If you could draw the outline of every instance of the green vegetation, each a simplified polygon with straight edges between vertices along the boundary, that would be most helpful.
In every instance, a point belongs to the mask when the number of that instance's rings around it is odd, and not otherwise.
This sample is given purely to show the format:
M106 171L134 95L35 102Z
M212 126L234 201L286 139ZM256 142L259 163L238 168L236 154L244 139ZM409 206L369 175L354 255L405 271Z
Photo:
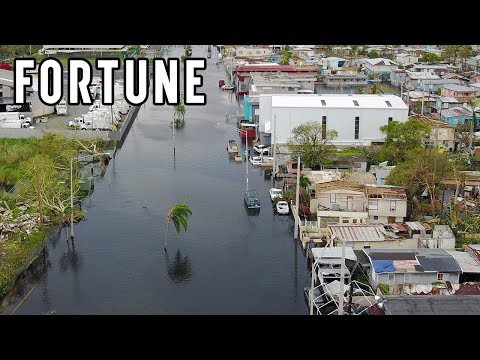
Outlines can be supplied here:
M440 281L435 281L431 283L433 286L444 285L444 282Z
M42 219L49 218L49 225L62 224L73 211L75 218L82 218L82 213L79 209L70 207L70 169L71 159L77 157L80 153L95 155L115 147L115 142L98 139L92 140L67 139L57 134L45 133L41 139L0 139L0 183L7 184L13 186L15 191L5 192L0 190L0 202L2 207L7 206L11 209L13 219L17 218L21 211L17 207L17 202L23 202L29 205L28 213L42 213ZM47 229L40 224L40 228L28 234L21 229L0 241L0 298L12 287L16 277L31 261L38 250L43 247ZM76 204L80 199L77 169L82 165L75 161L73 182L74 188L74 200Z
M184 103L182 98L180 98L180 100L179 104L174 107L174 117L173 124L176 128L185 126L185 119L186 107Z
M290 63L290 59L291 59L293 55L291 50L289 46L287 44L282 50L280 53L282 55L282 59L279 62L280 65L287 65Z
M403 123L396 121L392 121L387 125L382 126L379 130L386 135L385 141L379 153L379 162L389 161L390 166L404 162L407 158L407 154L413 150L420 149L423 145L425 136L430 133L431 128L413 119L409 119L407 122Z
M337 152L336 156L337 155L343 157L349 156L364 155L365 155L365 151L363 148L349 147L351 148L346 148L341 151Z
M440 56L439 56L433 53L426 53L423 57L419 58L419 60L417 61L424 63L435 63L443 60L442 59Z
M289 149L294 153L294 159L298 153L305 167L312 168L316 168L331 163L333 157L335 153L335 148L330 142L339 136L337 130L327 130L318 122L311 121L298 126L292 130L293 136L289 141L288 144Z
M45 229L33 231L30 235L20 232L15 233L11 238L0 247L2 252L0 255L0 298L6 295L13 285L19 273L27 266L28 266L35 257L38 250L44 246L47 233Z
M188 217L192 215L192 212L186 204L178 203L172 206L169 211L167 215L167 223L164 247L166 251L167 241L170 221L171 223L172 221L178 234L180 234L182 227L185 232L188 228L188 220L187 222Z
M390 294L390 286L388 284L382 283L380 283L379 282L378 287L382 293L382 294L386 295Z

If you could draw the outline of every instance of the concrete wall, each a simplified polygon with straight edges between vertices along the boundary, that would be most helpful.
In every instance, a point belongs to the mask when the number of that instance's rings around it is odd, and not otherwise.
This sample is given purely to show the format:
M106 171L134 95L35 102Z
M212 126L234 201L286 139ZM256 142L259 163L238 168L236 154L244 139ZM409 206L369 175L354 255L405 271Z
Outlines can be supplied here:
M331 143L337 145L360 145L370 146L372 140L383 139L385 135L380 132L380 127L388 124L388 118L391 117L396 121L405 122L408 118L407 109L370 109L360 108L356 109L350 108L321 108L293 107L271 108L271 98L260 96L260 132L265 131L265 123L277 116L273 126L277 128L276 133L277 144L285 144L292 135L292 130L297 126L310 121L315 121L322 122L322 116L327 116L327 130L333 129L338 131L338 138ZM355 117L359 116L359 139L355 139Z
M372 220L372 222L376 222L373 220L373 216L378 216L379 218L378 222L381 222L380 217L386 219L389 217L393 217L401 219L400 221L403 221L403 219L406 215L407 211L407 200L378 198L379 199L370 199L369 201L368 210L369 216ZM395 202L395 211L391 211L391 202ZM372 209L373 205L375 201L377 202L378 206L377 205L378 210Z
M316 193L316 197L319 205L321 205L331 209L335 204L339 205L339 210L346 210L360 212L364 212L365 198L365 193L349 190L337 189L335 190L330 190ZM352 199L351 203L353 207L347 208L347 197ZM335 202L331 202L332 199Z
M376 284L381 283L385 283L390 285L403 284L407 283L410 284L421 284L428 285L432 283L437 281L437 272L416 272L414 273L385 273L377 274ZM459 284L459 273L444 273L442 282L449 281L453 284ZM393 280L389 278L389 274L393 275ZM408 275L412 275L409 278Z
M129 111L129 112L126 117L120 130L119 130L115 132L109 132L108 134L110 139L119 141L121 143L123 142L134 120L137 116L140 106L132 106Z
M418 244L416 239L407 238L409 239L391 239L383 241L347 241L345 245L351 247L356 250L362 250L368 246L372 249L402 249L400 248L409 249L413 249L418 248Z

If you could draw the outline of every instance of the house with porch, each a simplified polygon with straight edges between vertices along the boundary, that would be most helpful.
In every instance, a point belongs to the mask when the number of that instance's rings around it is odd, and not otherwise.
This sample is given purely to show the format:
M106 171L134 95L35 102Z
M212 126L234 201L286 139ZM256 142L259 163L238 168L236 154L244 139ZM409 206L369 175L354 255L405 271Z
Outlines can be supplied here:
M479 95L480 89L473 88L465 86L453 84L447 84L442 86L441 91L441 96L452 97L456 99L462 103L467 103Z

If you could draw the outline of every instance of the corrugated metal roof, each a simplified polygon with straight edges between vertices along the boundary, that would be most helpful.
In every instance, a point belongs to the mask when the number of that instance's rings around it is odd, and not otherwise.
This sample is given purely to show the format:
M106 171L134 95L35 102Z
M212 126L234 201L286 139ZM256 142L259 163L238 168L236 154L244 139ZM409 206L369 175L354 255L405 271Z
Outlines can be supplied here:
M391 66L396 66L397 64L397 63L385 58L373 58L371 59L365 59L365 61L372 65L376 66L380 65Z
M415 231L424 231L427 229L419 222L405 222L406 225L411 229Z
M331 234L337 236L339 239L347 241L360 241L364 242L377 241L385 241L384 231L383 226L379 225L349 225L337 224L335 225L329 225L328 228Z
M373 260L416 260L415 250L397 250L383 249L379 250L371 249L365 249L364 252Z
M441 115L444 117L465 116L472 116L472 112L467 109L466 109L463 107L451 107L453 108L443 109L441 113Z
M442 87L453 91L466 92L474 92L477 90L466 86L463 86L455 84L447 84Z
M453 256L457 262L461 269L463 273L480 273L480 264L467 252L463 251L447 250L449 254Z

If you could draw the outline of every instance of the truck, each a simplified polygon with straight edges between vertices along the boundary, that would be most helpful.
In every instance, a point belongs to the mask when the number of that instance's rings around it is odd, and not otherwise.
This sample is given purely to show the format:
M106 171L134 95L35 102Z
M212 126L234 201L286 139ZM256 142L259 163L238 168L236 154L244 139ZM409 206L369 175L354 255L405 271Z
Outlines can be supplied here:
M31 118L19 112L3 112L1 113L0 114L0 127L5 128L27 128L31 126L32 122Z
M56 106L56 111L57 115L66 115L68 114L67 109L67 105L65 100L61 100Z

